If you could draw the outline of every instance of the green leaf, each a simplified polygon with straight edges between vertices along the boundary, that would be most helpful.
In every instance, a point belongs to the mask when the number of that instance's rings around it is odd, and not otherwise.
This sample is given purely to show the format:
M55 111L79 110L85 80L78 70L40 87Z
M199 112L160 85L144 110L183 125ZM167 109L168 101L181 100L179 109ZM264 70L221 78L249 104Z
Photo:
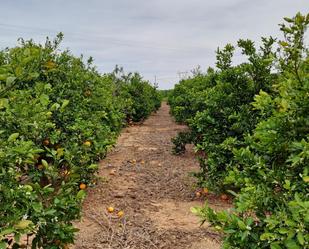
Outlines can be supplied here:
M298 242L302 245L306 244L305 243L305 241L303 233L299 232L298 231L297 236Z
M49 165L48 164L46 160L42 159L41 161L43 166L46 168L48 168Z
M293 19L286 17L284 17L284 20L287 22L292 23L293 21Z
M283 228L279 228L278 231L280 234L287 234L289 231L289 229L285 228L281 227Z
M296 242L292 240L289 240L285 242L285 246L289 249L300 249L302 248L298 245L297 244Z
M13 233L13 232L16 230L12 228L8 228L0 232L0 237L1 237L5 235Z
M33 187L32 186L27 184L28 185L25 185L23 186L26 191L28 192L32 192L33 191Z
M235 192L231 190L228 190L226 191L236 197L237 197L239 196L240 195Z
M247 226L246 225L243 221L239 220L238 221L237 223L239 227L241 230L247 230Z
M14 239L16 243L19 243L20 242L21 234L20 233L16 233L14 236Z
M218 212L217 216L220 221L225 222L228 220L228 214L225 212Z
M7 78L6 81L6 85L9 86L10 86L15 82L16 78L16 77L11 76Z
M309 176L304 176L303 179L304 182L309 183Z
M33 208L35 212L40 213L42 211L43 207L41 203L34 203L32 204L32 208Z
M293 221L288 219L288 220L285 221L285 224L291 227L295 227L296 225L297 224Z
M289 44L288 43L284 41L280 41L279 44L284 47L288 46Z
M83 190L80 190L77 194L76 196L78 200L79 198L81 200L85 198L86 194L87 193Z
M14 133L10 135L8 139L8 143L9 142L15 141L19 136L19 133Z
M270 246L271 249L282 249L282 248L278 243L277 241L276 243L272 243Z
M60 105L58 103L54 103L51 107L51 109L50 107L51 111L54 111L60 108Z
M33 79L37 79L40 75L38 72L34 72L30 74L30 77Z
M275 234L271 233L263 233L260 237L261 240L270 240L275 238Z
M291 184L289 180L285 180L285 184L283 186L286 190L290 190L291 186Z
M7 249L8 248L8 244L5 242L0 242L0 249Z
M201 208L199 207L191 207L190 210L193 214L198 215L200 214L201 210Z
M26 48L23 53L25 57L26 56L27 57L31 55L31 52L29 48Z
M56 152L57 156L57 158L61 158L64 154L64 148L58 148Z
M241 241L243 241L248 237L249 233L249 231L245 231L242 235L241 237Z
M94 169L92 170L98 169L98 165L96 164L92 164L88 166L88 169Z
M15 75L19 77L23 74L23 68L20 66L18 66L15 71Z
M55 209L51 209L47 211L45 211L45 215L54 215L57 211Z
M47 106L49 103L49 96L45 94L42 94L40 97L40 101L42 105Z
M32 223L33 225L32 221L28 220L22 220L13 226L15 227L15 228L19 230L22 230L28 228Z
M61 110L62 110L68 105L70 101L68 100L64 100L61 106Z
M1 99L0 100L0 109L7 108L9 103L8 99L4 98L3 98Z

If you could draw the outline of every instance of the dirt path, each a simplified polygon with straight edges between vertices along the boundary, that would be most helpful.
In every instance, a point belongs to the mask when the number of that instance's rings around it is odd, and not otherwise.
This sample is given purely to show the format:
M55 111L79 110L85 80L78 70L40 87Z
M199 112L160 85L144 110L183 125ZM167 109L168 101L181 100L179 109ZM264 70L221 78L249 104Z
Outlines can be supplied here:
M181 249L216 249L220 247L219 236L206 226L200 227L198 219L190 213L190 207L204 204L195 197L195 186L194 178L189 176L190 172L197 170L198 164L191 149L184 156L175 156L171 154L171 139L177 132L186 128L176 124L169 115L169 107L163 102L161 109L142 124L124 129L114 150L101 163L99 175L101 179L96 187L89 190L88 198L84 201L82 220L76 225L80 229L74 249L110 248L137 249L148 248ZM116 211L111 214L105 210L110 206L114 207ZM121 209L125 215L121 218L117 217L117 213ZM228 204L218 202L217 206L224 207Z

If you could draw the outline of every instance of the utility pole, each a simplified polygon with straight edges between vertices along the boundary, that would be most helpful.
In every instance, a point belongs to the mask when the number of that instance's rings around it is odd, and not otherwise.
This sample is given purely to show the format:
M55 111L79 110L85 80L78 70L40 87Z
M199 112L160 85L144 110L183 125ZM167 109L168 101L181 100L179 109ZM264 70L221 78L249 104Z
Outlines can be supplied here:
M154 78L155 77L154 87L157 88L158 88L157 80L157 76L155 74Z

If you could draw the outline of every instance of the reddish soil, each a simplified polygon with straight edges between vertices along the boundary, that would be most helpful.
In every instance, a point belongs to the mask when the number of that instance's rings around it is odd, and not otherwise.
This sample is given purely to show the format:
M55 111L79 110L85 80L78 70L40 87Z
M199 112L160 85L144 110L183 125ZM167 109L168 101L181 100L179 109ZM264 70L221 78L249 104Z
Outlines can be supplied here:
M88 190L88 195L84 203L82 218L76 225L80 230L73 248L78 249L108 248L113 249L147 249L151 248L158 249L215 249L220 248L220 236L206 224L201 227L199 223L199 219L190 212L190 207L203 205L203 198L195 196L196 185L195 180L189 173L198 170L198 163L191 147L183 156L171 155L172 147L171 138L187 127L176 124L169 115L169 107L164 102L159 111L151 116L143 124L137 125L124 129L114 149L100 165L98 185ZM210 205L216 208L229 208L230 204L211 198ZM123 211L124 215L120 219L117 215L117 211ZM112 207L116 210L112 213L107 212L107 207Z

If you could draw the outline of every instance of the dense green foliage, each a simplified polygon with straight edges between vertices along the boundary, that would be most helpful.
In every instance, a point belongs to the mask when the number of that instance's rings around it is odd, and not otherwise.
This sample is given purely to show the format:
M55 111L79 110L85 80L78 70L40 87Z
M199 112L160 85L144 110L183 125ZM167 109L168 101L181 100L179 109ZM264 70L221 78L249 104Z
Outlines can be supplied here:
M133 73L125 74L122 68L117 67L112 74L112 80L116 83L117 89L115 92L117 96L118 96L127 101L125 105L126 109L125 111L127 120L131 120L135 122L142 121L145 117L149 116L152 111L158 109L161 105L161 100L162 98L160 92L154 87L150 86L147 81L143 81L141 77L138 73Z
M112 74L100 75L93 66L91 57L85 64L82 57L77 59L68 51L60 52L58 48L62 38L61 34L53 41L47 40L44 45L36 44L32 41L21 41L20 46L0 52L0 204L0 248L7 248L9 244L19 249L20 239L31 234L32 248L63 248L73 242L75 229L72 225L72 221L79 217L81 202L85 195L85 187L91 185L97 166L96 162L105 156L107 151L113 144L123 126L130 120L141 121L160 106L160 98L155 88L141 78L137 73L126 75L116 69Z
M173 90L171 89L169 90L158 90L160 95L162 99L167 100L170 95L171 94Z
M309 15L305 16L298 14L293 19L285 18L286 24L281 25L285 40L278 42L278 50L273 52L272 45L276 43L272 38L263 40L263 45L258 52L251 41L239 40L238 45L248 57L248 62L235 66L231 65L234 47L228 45L222 50L217 51L217 70L209 70L206 74L198 75L177 85L169 101L177 121L186 122L191 130L185 139L195 143L197 150L204 153L201 162L200 184L217 191L228 191L235 196L234 203L236 208L231 212L216 212L207 206L193 209L203 220L209 220L217 229L225 234L225 238L223 248L269 248L273 249L288 248L309 248L309 140L309 58L308 49L304 44L304 34L309 21ZM178 148L182 139L176 139Z
M207 186L213 188L223 188L222 183L223 175L226 174L226 165L232 160L233 156L230 146L239 146L243 143L245 135L252 130L259 118L259 113L255 111L251 103L254 97L261 89L269 92L269 87L275 76L270 73L274 54L271 47L274 42L273 38L267 39L264 38L261 51L256 51L253 42L248 40L240 40L238 44L244 55L248 56L248 62L235 66L231 65L234 48L230 43L222 50L217 50L217 64L218 70L209 69L206 74L197 72L193 78L184 81L175 87L175 92L169 100L172 109L172 113L178 122L185 122L189 124L191 130L186 139L189 142L188 138L197 145L197 149L207 152L207 157L202 162L201 182L207 177ZM176 149L183 140L175 138Z

